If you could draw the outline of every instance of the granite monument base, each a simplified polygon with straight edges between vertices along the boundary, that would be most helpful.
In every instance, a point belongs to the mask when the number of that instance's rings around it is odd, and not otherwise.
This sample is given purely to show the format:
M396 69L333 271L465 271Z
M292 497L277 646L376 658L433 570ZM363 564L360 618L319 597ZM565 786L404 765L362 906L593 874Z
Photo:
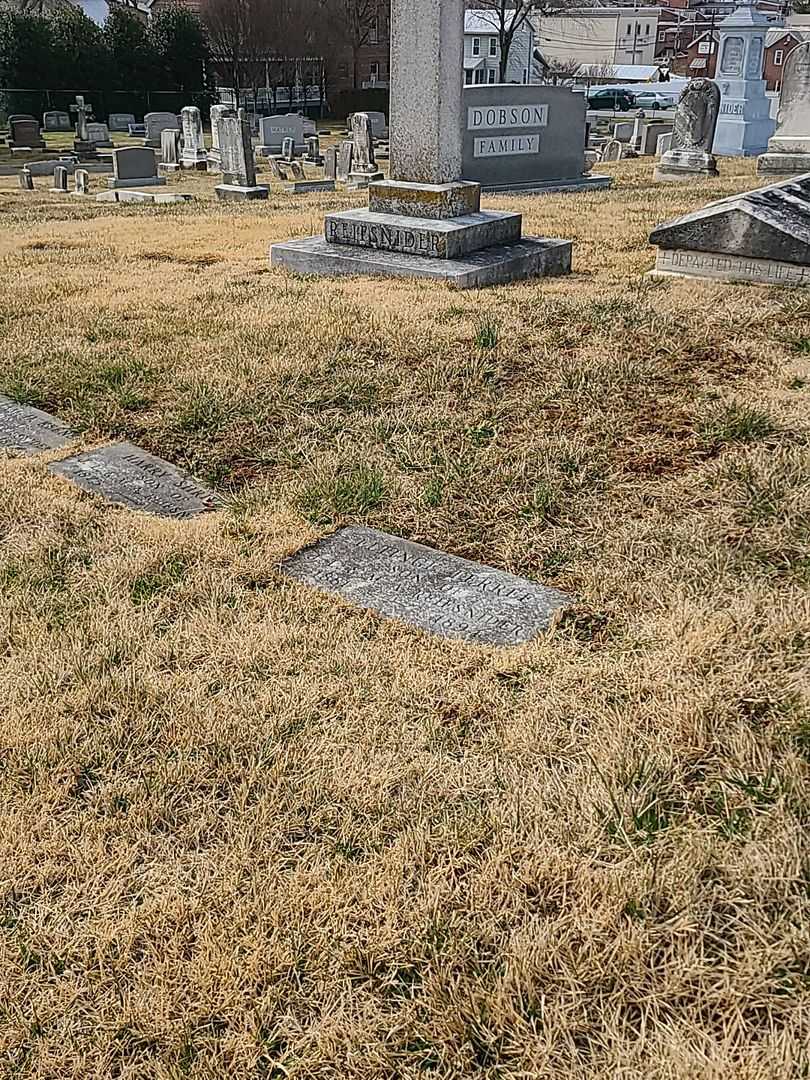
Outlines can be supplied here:
M157 166L159 174L172 174L176 172L179 172L181 167L179 163L161 163Z
M456 259L485 248L512 243L521 239L522 215L515 213L484 211L441 220L380 213L359 209L328 214L325 220L325 239L329 242L381 252L392 251L429 258Z
M285 193L294 194L303 194L317 192L335 192L336 186L334 180L300 180L285 183L282 188Z
M770 151L758 157L757 162L757 175L794 175L810 173L810 153L793 153Z
M267 187L258 185L256 186L246 187L230 184L220 184L215 189L217 198L223 201L243 201L266 200L269 196L269 190Z
M783 261L713 253L672 249L659 249L657 256L656 265L649 275L658 277L671 276L689 277L734 283L751 283L788 286L810 286L810 267Z
M611 187L613 183L613 177L602 174L588 174L573 178L564 178L541 181L532 181L524 183L497 185L483 184L482 191L490 193L514 193L537 194L575 192L606 189Z
M475 288L507 283L537 276L557 276L569 273L571 268L572 245L570 241L532 237L470 253L458 259L440 259L393 251L374 250L332 243L320 236L276 244L271 247L271 265L306 274L349 275L370 275L429 278L443 281L458 289Z
M463 181L438 185L388 180L373 182L369 190L369 212L441 220L478 212L480 208L480 184Z
M671 149L664 154L654 171L654 181L675 181L694 178L708 178L720 176L714 155L698 150L691 150Z
M114 189L139 188L153 186L162 186L166 184L165 178L157 176L150 176L139 178L126 178L120 179L113 177L108 178L107 185L108 189Z

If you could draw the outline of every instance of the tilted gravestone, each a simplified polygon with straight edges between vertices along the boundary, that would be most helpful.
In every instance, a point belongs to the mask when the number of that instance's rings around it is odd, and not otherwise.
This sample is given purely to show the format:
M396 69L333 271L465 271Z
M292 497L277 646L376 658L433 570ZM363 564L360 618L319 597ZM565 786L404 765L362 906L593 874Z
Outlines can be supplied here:
M199 108L191 105L182 109L181 113L183 145L180 161L183 169L205 170L207 166L207 152L205 146L202 120Z
M679 96L669 150L663 155L654 172L654 180L676 180L692 176L718 176L717 161L712 153L721 100L721 94L718 85L710 79L692 79Z
M221 172L220 126L221 119L226 116L236 116L236 111L229 105L213 105L210 110L211 134L212 145L207 157L207 166L208 172L213 173Z
M480 210L480 184L463 180L462 81L466 0L391 0L391 181L371 180L368 209L327 215L323 235L272 245L270 264L309 274L365 274L434 278L458 288L482 287L532 277L570 273L571 241L521 236L521 214ZM352 167L352 176L367 164L363 157ZM370 129L367 115L360 124Z
M269 192L267 187L256 184L256 171L251 134L250 125L244 110L240 109L236 116L223 116L219 122L220 147L223 182L215 188L217 197L222 200L263 200L268 198Z
M777 117L777 128L769 142L767 152L757 159L757 172L764 175L802 173L810 172L810 40L798 45L790 52L784 65Z
M604 162L622 160L624 155L624 148L622 142L615 138L607 141L602 148L601 155L601 161Z
M114 150L112 156L114 176L108 179L107 186L112 189L165 185L166 179L158 176L155 151L147 147L126 147Z
M127 442L104 447L49 465L50 471L71 481L84 490L126 507L165 517L188 518L220 507L221 501L215 493L204 487L170 464Z
M353 150L353 140L342 140L338 147L337 154L336 177L338 181L345 183L348 181L352 166Z
M360 606L442 636L480 644L513 645L523 643L549 627L558 611L572 603L571 598L560 592L485 565L476 563L366 527L350 526L284 561L281 572L301 583L335 593Z
M70 429L55 417L34 407L17 403L0 394L0 448L31 455L42 451L61 449L73 440L74 436Z
M368 114L364 112L358 112L353 114L351 122L353 150L351 171L348 180L349 186L354 189L367 188L371 182L383 179L383 173L378 170L374 153L374 140Z
M659 226L650 235L650 242L659 247L654 273L781 285L810 285L810 175L773 184L712 203L702 209Z
M43 113L43 127L46 132L68 132L72 130L70 115L64 111L54 110Z

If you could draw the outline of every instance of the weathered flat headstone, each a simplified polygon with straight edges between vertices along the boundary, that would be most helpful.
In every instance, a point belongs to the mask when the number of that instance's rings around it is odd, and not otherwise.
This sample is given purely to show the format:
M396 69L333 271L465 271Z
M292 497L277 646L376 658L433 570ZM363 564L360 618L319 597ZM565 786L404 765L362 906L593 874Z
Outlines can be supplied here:
M810 41L806 41L791 50L784 65L777 117L777 129L769 142L767 152L757 159L757 172L764 175L789 174L810 172Z
M178 172L181 167L180 161L181 147L181 134L179 130L166 128L161 131L161 161L157 168L160 173Z
M662 157L654 172L654 179L658 181L677 180L694 176L714 177L718 175L717 162L712 153L721 100L721 94L718 85L710 79L692 79L680 94L669 148Z
M573 602L565 594L482 564L456 557L370 528L352 525L282 562L282 573L304 584L335 593L360 606L442 636L481 644L512 645L523 643L549 627L557 611Z
M69 444L74 437L70 429L54 416L30 406L20 404L0 394L0 448L30 454L48 450L60 449Z
M170 464L127 442L104 447L57 462L49 466L51 472L68 479L84 490L126 507L165 517L188 518L219 507L222 503L216 493L198 483Z
M207 169L209 173L221 173L222 158L221 160L220 120L226 116L236 117L236 112L231 106L218 104L212 106L210 110L211 138L212 144L207 157Z
M351 123L353 148L351 171L347 180L351 188L367 188L374 181L383 179L383 173L378 170L374 153L374 140L368 114L364 112L357 112L352 115Z
M351 171L353 151L353 141L349 139L343 139L340 144L337 151L336 178L339 182L345 183L347 182Z
M810 174L714 202L695 212L658 226L650 236L650 242L660 246L654 273L683 275L733 281L749 281L767 284L810 285Z

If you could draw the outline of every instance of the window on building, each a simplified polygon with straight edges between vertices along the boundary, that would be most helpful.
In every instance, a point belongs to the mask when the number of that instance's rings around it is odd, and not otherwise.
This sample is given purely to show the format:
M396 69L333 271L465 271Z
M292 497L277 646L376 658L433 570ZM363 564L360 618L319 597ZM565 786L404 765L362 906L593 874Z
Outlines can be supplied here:
M650 34L650 28L651 30L650 24L646 24L645 31L645 37L649 38Z
M524 85L528 83L529 79L528 78L528 69L523 68L523 78L522 80Z
M481 39L477 37L472 38L472 56L480 56L481 48Z
M373 81L376 81L379 77L379 62L370 62L370 76Z
M632 34L632 28L631 24L627 24L627 36L631 36Z
M494 37L489 39L489 57L496 57L498 53L498 39Z
M665 40L666 36L666 31L663 30L659 30L658 35L658 40L659 42L663 42Z
M472 84L473 80L473 72L468 69L465 73L465 83L468 85Z
M494 69L489 69L488 74L488 82L493 85L496 82L497 74L496 70Z
M780 67L783 63L784 54L784 50L775 50L773 60L774 66Z
M485 72L482 68L475 71L475 83L479 85L485 83Z
M369 31L369 44L377 44L379 40L379 31L378 20L374 19Z

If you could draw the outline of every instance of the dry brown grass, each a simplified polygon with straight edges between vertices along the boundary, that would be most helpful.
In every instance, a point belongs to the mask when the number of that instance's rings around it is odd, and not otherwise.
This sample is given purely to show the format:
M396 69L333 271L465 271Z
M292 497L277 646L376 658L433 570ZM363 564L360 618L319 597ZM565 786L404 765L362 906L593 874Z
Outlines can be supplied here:
M576 239L574 276L463 295L416 282L301 280L268 270L268 243L317 230L324 208L351 200L273 197L264 207L219 208L205 176L176 182L201 196L181 209L114 208L1 187L0 390L51 409L83 430L88 444L125 436L206 478L233 497L230 510L190 523L160 522L98 503L46 473L43 460L0 462L0 740L0 1073L41 1078L568 1078L781 1080L808 1076L808 634L807 361L810 354L810 297L799 292L645 279L653 223L754 182L750 163L727 163L723 179L707 185L652 187L649 163L620 163L613 193L489 202L521 208L530 231ZM438 640L281 580L278 558L344 521L362 521L574 592L580 605L549 638L501 652Z

